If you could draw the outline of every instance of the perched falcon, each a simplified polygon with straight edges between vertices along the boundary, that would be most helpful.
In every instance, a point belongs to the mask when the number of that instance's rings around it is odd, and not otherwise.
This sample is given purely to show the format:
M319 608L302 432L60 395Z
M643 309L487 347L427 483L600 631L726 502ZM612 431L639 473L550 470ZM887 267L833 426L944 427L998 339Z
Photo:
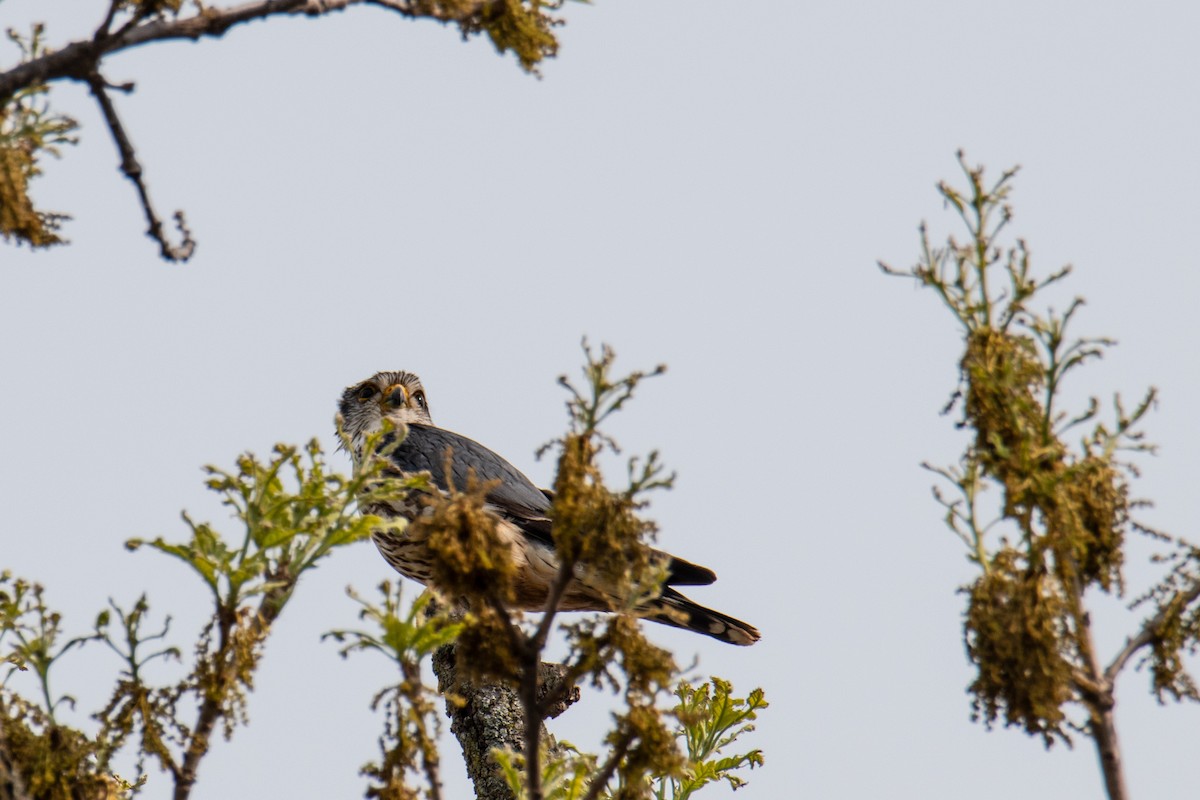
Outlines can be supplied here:
M522 610L541 611L558 568L552 535L552 492L538 488L509 462L476 441L433 425L426 394L419 379L414 373L383 371L345 390L338 406L355 463L362 459L366 436L380 430L384 419L407 426L408 434L388 456L403 475L427 471L438 489L447 490L446 453L450 451L451 485L463 488L471 471L482 482L499 482L487 495L485 507L497 517L496 534L509 543L518 571L518 605ZM761 637L752 625L699 605L679 593L673 586L712 584L717 577L711 570L663 553L669 566L662 594L643 611L646 618L701 633L732 644L750 645ZM430 553L423 543L406 538L405 533L378 532L372 537L387 562L401 574L425 584L431 576ZM586 565L580 565L559 606L563 610L610 611L611 597L587 577ZM412 519L420 510L415 500L372 511Z

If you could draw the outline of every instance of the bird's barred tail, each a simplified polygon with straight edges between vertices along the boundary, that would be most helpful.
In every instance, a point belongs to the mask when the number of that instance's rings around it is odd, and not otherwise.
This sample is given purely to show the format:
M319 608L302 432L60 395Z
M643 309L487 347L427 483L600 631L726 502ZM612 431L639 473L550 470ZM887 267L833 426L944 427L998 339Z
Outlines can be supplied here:
M736 645L747 646L756 642L762 637L756 628L746 623L711 609L699 605L673 589L667 588L661 597L653 602L644 618L672 626L693 631Z

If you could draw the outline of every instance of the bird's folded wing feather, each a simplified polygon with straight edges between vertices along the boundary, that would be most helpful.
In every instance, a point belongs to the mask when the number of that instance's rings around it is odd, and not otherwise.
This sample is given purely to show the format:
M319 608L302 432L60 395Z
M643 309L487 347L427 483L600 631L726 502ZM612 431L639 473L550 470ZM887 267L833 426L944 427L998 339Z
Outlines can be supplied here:
M389 455L394 464L404 472L428 471L435 485L446 491L451 482L460 491L466 487L470 473L481 482L499 481L487 494L487 500L496 510L516 523L530 535L552 546L549 517L550 501L525 475L503 458L480 443L449 430L418 424L410 424L407 438ZM446 472L446 458L448 450L450 455L450 481Z

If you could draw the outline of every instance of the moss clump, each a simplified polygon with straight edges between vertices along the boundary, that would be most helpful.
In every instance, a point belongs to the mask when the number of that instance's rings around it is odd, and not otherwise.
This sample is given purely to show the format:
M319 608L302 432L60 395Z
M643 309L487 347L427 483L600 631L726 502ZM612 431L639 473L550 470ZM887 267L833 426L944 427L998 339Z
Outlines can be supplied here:
M1048 744L1057 736L1065 739L1063 705L1072 698L1071 663L1060 653L1060 641L1065 633L1063 619L1067 609L1054 581L1039 564L1028 565L1020 552L1008 546L995 554L988 570L967 591L969 598L964 627L968 655L979 671L968 690L974 694L973 715L991 725L1003 712L1006 725L1020 725L1030 734L1041 735Z
M642 579L653 572L653 552L646 542L657 532L654 524L637 516L639 504L633 492L613 492L606 487L596 463L598 448L595 438L586 434L571 434L562 439L555 485L553 534L557 553L567 562L586 564L589 571L599 575L618 601L632 600L638 593Z
M480 26L487 34L499 53L513 52L523 69L535 73L537 64L544 59L553 57L557 54L558 42L551 29L562 22L548 14L544 10L558 8L562 3L546 3L539 0L504 0L486 7Z
M426 540L432 556L432 584L448 596L468 598L490 596L504 604L512 604L515 599L515 580L517 573L510 546L496 533L497 518L485 509L486 497L498 482L481 482L472 474L463 490L452 489L447 493L432 492L422 496L424 511L409 524L409 536L415 540ZM452 475L452 466L447 459L446 474Z
M57 235L65 216L38 211L28 193L28 182L41 173L34 156L34 149L21 143L7 145L0 140L0 238L26 243L35 248L41 248L63 243L63 239Z
M1032 504L1038 487L1038 473L1062 461L1063 447L1046 432L1045 412L1037 397L1044 384L1046 370L1038 358L1033 340L987 327L973 330L967 337L966 348L960 367L965 386L965 410L967 421L975 430L975 452L985 470L1003 483L1006 491L1006 513L1018 513Z
M448 493L434 492L422 496L424 511L409 524L408 535L415 540L426 540L432 557L432 585L445 596L465 603L469 609L457 640L457 652L460 674L471 680L498 679L514 683L521 674L510 610L516 601L518 571L510 545L497 535L497 518L484 508L488 492L495 488L495 482L481 482L471 473L464 488L450 487ZM451 467L447 462L446 475L453 475Z
M41 800L113 800L127 796L128 785L98 767L99 745L77 730L56 723L41 709L6 691L0 698L0 780L0 790L6 784L23 787L24 791L16 795Z
M1109 458L1093 455L1082 459L1065 470L1048 517L1048 532L1069 557L1083 585L1097 584L1106 591L1120 588L1122 581L1124 531L1129 523L1128 485Z

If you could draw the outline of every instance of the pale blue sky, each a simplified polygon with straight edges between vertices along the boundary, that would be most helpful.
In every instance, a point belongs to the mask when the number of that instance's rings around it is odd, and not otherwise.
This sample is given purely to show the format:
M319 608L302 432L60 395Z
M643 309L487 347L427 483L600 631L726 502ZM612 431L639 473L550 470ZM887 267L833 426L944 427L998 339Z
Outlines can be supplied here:
M1103 789L1088 742L1046 754L1034 739L970 723L957 587L973 575L958 543L943 527L919 461L950 462L963 441L939 410L954 386L959 332L934 298L878 274L877 258L903 267L915 259L921 219L940 235L953 228L932 184L957 177L956 148L996 172L1020 162L1014 231L1028 240L1040 269L1078 266L1056 303L1086 295L1079 333L1117 337L1121 346L1072 385L1076 394L1162 390L1148 432L1163 446L1134 492L1158 502L1143 518L1173 532L1199 536L1200 386L1195 227L1200 211L1198 8L1189 3L883 2L718 4L600 0L569 8L560 56L534 80L482 41L371 9L242 27L222 41L157 45L110 59L107 78L138 81L137 94L117 98L161 213L186 208L200 247L185 267L160 263L106 133L82 88L56 87L57 107L81 120L83 140L36 187L43 205L73 213L69 247L46 253L0 248L0 435L9 456L0 465L0 566L42 581L79 631L111 595L128 604L140 589L190 638L204 594L179 565L153 553L126 553L126 537L184 536L179 509L222 522L198 467L318 435L328 445L338 392L378 369L411 369L424 377L436 421L488 444L544 484L552 468L532 455L565 421L556 375L577 369L580 336L613 344L626 368L670 364L614 426L631 453L657 448L681 477L653 506L665 548L717 569L721 580L694 597L760 626L765 639L748 650L656 627L652 637L745 690L761 684L772 703L751 743L767 753L741 798L1099 798ZM206 761L195 797L356 797L381 724L366 706L390 675L382 660L340 661L319 633L354 619L345 584L368 590L389 572L370 545L358 546L307 578L274 634L250 708L252 724ZM1156 708L1142 673L1119 683L1117 714L1133 797L1189 798L1200 708ZM100 0L4 0L0 23L47 19L52 42L86 33L104 14ZM90 658L65 663L58 685L95 709L109 686ZM555 730L585 745L605 721L605 702L593 697ZM1096 613L1103 648L1110 653L1131 625L1112 601ZM466 792L453 742L445 750L448 796ZM1135 592L1153 575L1139 548L1127 573ZM169 796L157 772L145 797Z

